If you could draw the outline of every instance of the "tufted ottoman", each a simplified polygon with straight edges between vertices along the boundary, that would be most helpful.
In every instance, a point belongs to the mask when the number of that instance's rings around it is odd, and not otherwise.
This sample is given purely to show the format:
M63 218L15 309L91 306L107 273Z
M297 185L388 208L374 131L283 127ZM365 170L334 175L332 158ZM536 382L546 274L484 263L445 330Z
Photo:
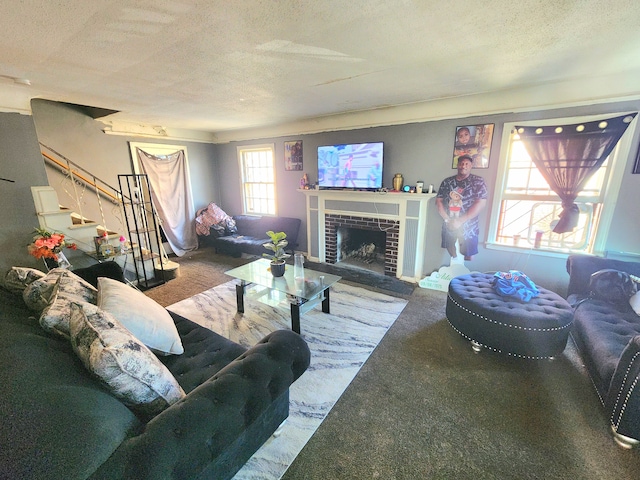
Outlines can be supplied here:
M482 347L513 356L534 359L549 358L559 354L564 350L573 318L573 311L570 305L561 297L555 293L539 287L539 295L528 302L523 302L519 298L502 296L496 292L493 286L493 275L482 273L472 273L453 278L449 284L446 311L448 321L453 328L464 337L470 340L474 351L479 352Z

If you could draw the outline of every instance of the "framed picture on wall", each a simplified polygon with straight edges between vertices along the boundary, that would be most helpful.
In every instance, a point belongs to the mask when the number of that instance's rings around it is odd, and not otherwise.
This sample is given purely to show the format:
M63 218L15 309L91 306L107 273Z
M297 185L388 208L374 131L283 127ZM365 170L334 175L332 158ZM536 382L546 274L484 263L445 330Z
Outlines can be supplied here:
M299 171L303 170L303 158L302 141L286 141L284 144L285 155L284 153L285 167L285 171Z
M469 155L473 160L473 168L488 168L494 127L494 124L483 124L481 125L476 125L460 126L456 127L454 142L453 161L452 166L453 170L457 168L458 158L462 155Z

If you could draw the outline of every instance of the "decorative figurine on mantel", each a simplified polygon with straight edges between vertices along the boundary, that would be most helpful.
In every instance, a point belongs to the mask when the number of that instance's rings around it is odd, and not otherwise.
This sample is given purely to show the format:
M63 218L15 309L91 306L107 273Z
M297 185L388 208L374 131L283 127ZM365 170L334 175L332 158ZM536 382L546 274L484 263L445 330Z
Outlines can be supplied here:
M303 189L308 189L309 181L308 182L308 177L306 173L304 173L303 176L300 181L300 188Z

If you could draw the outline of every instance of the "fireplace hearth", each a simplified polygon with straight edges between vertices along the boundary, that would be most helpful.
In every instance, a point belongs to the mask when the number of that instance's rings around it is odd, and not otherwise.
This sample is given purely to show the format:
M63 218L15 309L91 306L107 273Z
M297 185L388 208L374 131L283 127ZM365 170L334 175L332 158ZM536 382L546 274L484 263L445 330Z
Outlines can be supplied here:
M383 275L417 283L424 275L424 253L426 249L427 213L428 204L436 194L423 194L366 192L325 190L298 190L306 196L307 210L307 240L308 256L310 260L334 265L354 262L359 264L359 270L370 269L379 262ZM354 246L341 245L342 239L338 240L338 230L345 228L365 230L364 239ZM378 233L385 236L378 238Z
M382 231L378 231L347 227L341 227L336 230L337 240L337 256L336 263L357 268L362 268L379 273L384 274L385 256L386 233Z
M391 220L379 220L362 217L328 214L325 217L325 240L326 244L325 261L331 264L339 263L342 250L365 250L370 249L369 244L373 243L381 257L381 273L391 276L396 276L397 266L399 227L399 222ZM342 242L338 231L347 232L347 240ZM373 270L372 265L362 262L360 266ZM354 257L348 260L352 263L357 263L358 258ZM379 245L375 246L376 240ZM356 241L351 241L352 237Z

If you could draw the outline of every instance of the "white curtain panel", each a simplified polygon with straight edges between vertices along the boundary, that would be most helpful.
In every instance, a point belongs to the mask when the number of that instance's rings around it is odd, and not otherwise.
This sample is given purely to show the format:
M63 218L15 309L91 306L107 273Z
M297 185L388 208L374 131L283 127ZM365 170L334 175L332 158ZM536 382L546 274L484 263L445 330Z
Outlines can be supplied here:
M196 249L198 244L193 217L193 204L190 187L190 181L186 163L185 152L181 150L169 155L154 156L136 147L139 163L143 171L148 177L152 191L152 200L162 221L162 227L169 244L176 255L181 256L188 251Z

